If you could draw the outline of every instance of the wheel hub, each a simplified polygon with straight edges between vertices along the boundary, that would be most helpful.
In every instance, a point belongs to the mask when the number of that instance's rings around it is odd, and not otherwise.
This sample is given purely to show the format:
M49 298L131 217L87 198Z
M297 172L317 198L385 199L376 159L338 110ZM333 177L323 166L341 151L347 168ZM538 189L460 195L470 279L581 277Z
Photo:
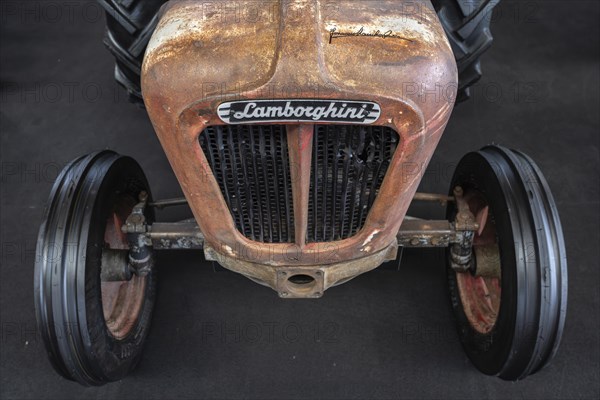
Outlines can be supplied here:
M119 197L115 204L114 210L107 220L104 238L106 247L103 251L103 260L101 276L101 298L104 317L109 332L118 340L125 338L130 333L139 317L142 308L146 286L146 277L132 274L127 259L129 247L127 236L121 231L121 227L133 208L135 200L125 197ZM111 271L124 272L110 274Z

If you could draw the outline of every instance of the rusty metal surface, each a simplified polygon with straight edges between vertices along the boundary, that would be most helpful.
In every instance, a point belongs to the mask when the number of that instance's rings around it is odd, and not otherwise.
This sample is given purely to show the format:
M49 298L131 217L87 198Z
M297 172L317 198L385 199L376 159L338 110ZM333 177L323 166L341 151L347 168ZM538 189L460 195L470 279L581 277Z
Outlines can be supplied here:
M305 247L308 221L308 210L310 183L312 160L312 153L314 126L309 124L303 125L292 125L287 128L288 142L288 149L293 198L293 203L295 227L295 244L301 249Z
M404 220L398 233L397 237L399 246L404 247L446 247L451 244L461 240L460 236L449 222L444 220Z
M449 202L453 202L454 201L454 197L439 194L427 193L416 193L413 197L413 201L425 201L440 202L441 205L445 205Z
M465 272L456 271L456 281L464 312L472 328L482 334L488 334L494 327L500 311L502 292L501 261L495 220L491 214L489 206L483 194L474 190L463 193L461 189L457 198L460 210L474 216L477 227L473 240L472 247L475 257L475 268Z
M452 268L458 272L466 272L474 268L473 249L473 240L480 227L474 215L471 211L469 206L468 199L464 197L463 187L457 186L453 190L457 212L453 225L456 230L463 233L462 237L462 241L454 243L451 248L450 255L450 263Z
M247 277L258 283L272 288L278 292L280 297L289 299L296 298L317 298L322 297L324 291L331 287L344 283L361 274L377 268L381 263L396 259L398 247L396 243L392 243L387 248L373 253L366 257L330 264L317 264L306 266L274 266L251 262L234 257L225 256L208 245L204 247L205 258L210 261L216 261L224 267ZM290 285L289 278L298 275L306 275L314 278L314 285L306 287Z
M101 263L101 272L100 274L101 282L118 282L129 281L133 276L133 270L129 265L129 251L126 249L114 249L106 248L102 250Z
M154 223L145 235L155 250L161 250L168 249L175 250L202 249L204 244L204 237L200 229L195 221L183 221L172 223Z
M475 275L488 278L501 278L501 261L499 248L497 244L489 244L483 245L474 246L474 253L476 261L476 266Z
M107 327L112 336L118 339L123 339L132 331L141 312L147 283L147 277L133 275L128 279L120 281L112 279L102 280L100 289L103 314ZM105 248L102 252L102 268L106 267L106 262L124 263L128 267L128 254L130 249L126 235L120 228L124 225L126 219L135 207L135 200L121 195L115 202L115 208L107 220L104 235ZM127 259L120 261L112 257L105 257L105 253L125 252ZM108 278L105 273L103 278Z
M380 253L396 243L396 235L419 182L443 131L453 107L457 78L455 61L443 30L429 1L336 1L267 1L263 7L254 2L235 2L240 10L254 10L251 19L224 11L227 2L170 1L164 9L162 18L149 45L142 70L142 83L145 102L154 127L209 247L222 256L244 263L290 267L347 263ZM198 136L206 126L223 124L216 111L219 104L233 99L345 99L377 102L381 107L381 116L374 124L387 126L397 131L401 140L381 189L363 228L356 236L342 241L326 243L263 244L248 240L238 232L198 141ZM294 185L294 201L304 204L303 183ZM300 152L294 156L299 164L305 164L307 159L297 144L291 143L290 149ZM298 171L299 183L311 172L309 168ZM290 135L303 131L301 126L290 126ZM332 32L357 34L331 38ZM297 214L302 222L304 209Z

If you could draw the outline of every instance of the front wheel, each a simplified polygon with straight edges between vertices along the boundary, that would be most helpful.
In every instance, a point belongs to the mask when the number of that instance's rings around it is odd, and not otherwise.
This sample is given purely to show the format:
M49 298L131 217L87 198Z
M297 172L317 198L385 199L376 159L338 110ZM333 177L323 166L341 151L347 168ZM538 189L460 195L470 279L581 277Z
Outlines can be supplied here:
M128 253L128 241L121 228L143 191L149 194L147 181L140 167L133 159L107 151L76 159L62 171L53 188L38 238L35 269L35 302L38 327L42 335L51 364L63 377L87 385L99 385L121 379L131 371L140 359L143 344L148 332L155 298L156 284L155 271L151 270L143 276L134 275L117 279L105 279L106 271L121 260L110 255ZM152 213L145 217L152 223Z
M479 226L473 241L474 262L468 272L458 272L447 266L450 295L458 325L460 338L467 355L481 372L508 380L520 380L544 367L555 355L563 332L567 300L567 267L564 241L558 213L547 183L539 169L531 159L522 153L497 146L488 146L477 152L467 154L458 164L452 183L451 190L459 186L463 189L464 197ZM457 211L453 205L448 210L448 218L454 221Z

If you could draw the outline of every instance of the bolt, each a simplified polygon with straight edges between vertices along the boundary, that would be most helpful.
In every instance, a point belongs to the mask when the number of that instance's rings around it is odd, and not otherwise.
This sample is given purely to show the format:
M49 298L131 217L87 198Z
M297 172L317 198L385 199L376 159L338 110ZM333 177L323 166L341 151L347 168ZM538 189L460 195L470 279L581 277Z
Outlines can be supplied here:
M148 193L145 191L141 191L139 195L139 200L140 202L144 202L147 201L148 197Z
M431 244L435 246L439 245L440 241L438 238L432 238L431 243Z
M455 196L459 197L463 195L463 191L462 187L458 186L456 186L453 191Z
M278 273L282 276L286 276L288 274L284 271L281 271Z
M417 238L413 238L410 243L412 244L410 245L417 246L420 242L421 241Z
M287 297L288 296L288 292L281 292L281 296L283 297Z
M316 271L316 273L314 273L318 276L321 276L322 274L322 272L320 271Z

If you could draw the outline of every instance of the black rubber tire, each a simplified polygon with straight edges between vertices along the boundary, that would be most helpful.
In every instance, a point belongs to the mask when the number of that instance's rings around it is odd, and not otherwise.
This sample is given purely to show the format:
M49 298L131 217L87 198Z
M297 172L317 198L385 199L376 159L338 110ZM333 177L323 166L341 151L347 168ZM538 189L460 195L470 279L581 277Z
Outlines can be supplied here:
M142 62L146 48L158 21L158 11L167 0L98 0L99 4L106 10L107 24L107 32L104 42L116 59L115 78L127 91L131 102L143 107L140 78Z
M522 153L497 146L488 146L479 151L467 154L458 164L450 189L460 185L466 193L476 191L484 196L494 220L497 243L500 251L501 283L500 307L495 324L488 334L477 332L468 321L457 286L457 273L447 266L447 273L452 307L457 319L460 339L468 356L476 367L485 374L494 375L506 380L519 380L540 370L554 357L560 342L565 320L567 304L567 266L564 239L558 213L547 183L539 169L531 159ZM448 217L452 220L456 214L455 206L448 206Z
M133 159L108 151L104 151L79 158L65 167L53 187L38 237L35 268L34 289L37 324L43 338L50 361L58 373L64 377L87 386L96 386L121 379L133 369L140 359L143 344L148 333L156 292L156 278L154 270L146 278L139 314L128 334L117 340L109 331L103 314L100 273L102 252L108 215L115 209L115 199L131 198L134 205L141 190L150 193L146 179L140 167ZM151 223L154 215L150 214L146 216Z
M431 0L445 30L456 58L459 75L459 84L457 98L457 102L466 101L470 96L470 87L480 79L482 75L480 57L492 44L493 38L490 31L490 24L493 9L501 0Z

